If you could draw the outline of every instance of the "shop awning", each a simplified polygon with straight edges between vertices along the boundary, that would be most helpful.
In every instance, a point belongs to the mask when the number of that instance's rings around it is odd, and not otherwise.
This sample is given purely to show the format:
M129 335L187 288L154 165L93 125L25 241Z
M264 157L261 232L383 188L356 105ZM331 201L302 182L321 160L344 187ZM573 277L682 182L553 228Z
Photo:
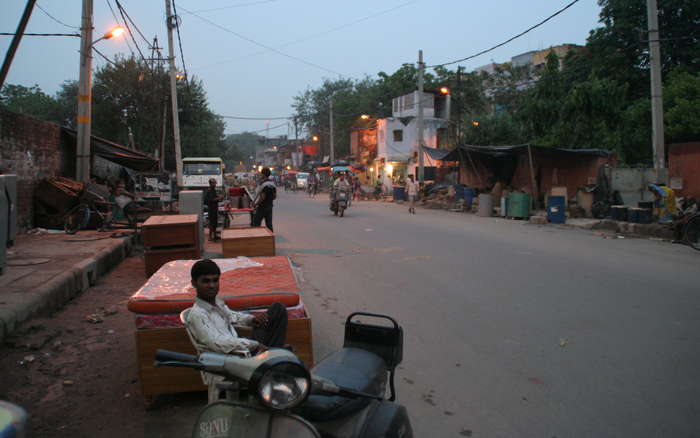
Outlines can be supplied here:
M540 146L534 145L523 144L522 145L492 146L461 145L451 150L437 149L424 146L422 148L432 159L443 161L459 161L462 154L467 153L479 154L497 158L506 157L522 153L527 153L528 148L531 147L533 151L540 153L560 153L587 156L610 157L614 152L601 149L576 149Z

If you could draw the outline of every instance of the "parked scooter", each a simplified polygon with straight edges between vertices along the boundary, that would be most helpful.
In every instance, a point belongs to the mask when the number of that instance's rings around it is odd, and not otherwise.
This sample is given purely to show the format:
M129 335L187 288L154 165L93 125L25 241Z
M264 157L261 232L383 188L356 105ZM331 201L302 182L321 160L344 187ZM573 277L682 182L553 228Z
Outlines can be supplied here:
M331 201L330 210L333 211L334 215L342 217L344 216L344 211L348 208L349 204L349 195L347 191L343 190L333 189L331 193Z
M309 372L293 353L284 349L272 349L253 357L208 353L196 356L160 350L156 354L156 366L187 367L224 376L226 380L219 387L226 392L226 399L209 404L199 415L192 433L193 438L215 437L244 438L285 438L289 437L304 438L412 438L413 434L406 408L395 402L394 373L402 359L403 331L394 319L385 315L356 312L347 317L343 348L320 362ZM390 325L376 325L351 320L357 317L388 320ZM385 399L387 381L392 397Z

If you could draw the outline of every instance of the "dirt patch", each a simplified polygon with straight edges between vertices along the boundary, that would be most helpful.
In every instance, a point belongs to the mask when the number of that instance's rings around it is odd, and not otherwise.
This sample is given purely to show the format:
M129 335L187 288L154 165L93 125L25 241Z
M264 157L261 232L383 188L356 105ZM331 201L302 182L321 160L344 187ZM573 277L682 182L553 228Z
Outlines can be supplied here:
M134 325L132 314L126 309L127 299L145 282L144 265L139 253L124 261L97 284L80 295L51 317L31 320L0 347L0 367L3 371L0 380L0 399L8 400L25 408L30 416L30 436L37 438L62 436L83 437L136 437L144 435L145 414L135 364ZM91 321L90 315L99 315L101 320L98 324Z

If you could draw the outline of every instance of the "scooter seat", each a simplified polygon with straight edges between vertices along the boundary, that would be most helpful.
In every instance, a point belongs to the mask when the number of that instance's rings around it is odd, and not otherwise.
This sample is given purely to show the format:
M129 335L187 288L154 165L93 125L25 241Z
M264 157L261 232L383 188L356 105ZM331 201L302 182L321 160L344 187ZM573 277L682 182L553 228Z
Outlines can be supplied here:
M377 355L368 351L357 348L343 348L324 359L312 369L312 373L330 380L341 387L380 396L384 394L387 377L387 369L385 361ZM312 422L329 421L350 415L362 409L369 403L370 399L362 397L350 398L342 396L324 395L310 395L305 403L296 410L297 414Z

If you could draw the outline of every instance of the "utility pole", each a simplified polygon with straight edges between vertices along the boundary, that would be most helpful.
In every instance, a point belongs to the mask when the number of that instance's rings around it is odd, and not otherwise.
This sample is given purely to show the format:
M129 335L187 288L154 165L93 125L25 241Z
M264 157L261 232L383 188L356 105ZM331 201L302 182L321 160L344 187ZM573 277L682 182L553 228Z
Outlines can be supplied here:
M462 84L462 73L463 67L458 65L457 72L457 91L458 95L457 102L457 112L456 135L456 144L460 143L461 137L462 110L463 101Z
M660 40L658 21L657 0L647 0L648 24L648 33L650 53L650 62L651 90L653 147L654 157L654 167L657 172L657 177L661 177L659 170L666 168L665 159L664 128L663 121L663 99L661 69Z
M28 0L16 32L8 49L1 69L0 70L0 88L2 88L15 54L23 35L34 7L36 0Z
M165 0L166 4L166 22L168 34L170 72L171 97L173 120L175 155L177 187L182 187L182 160L180 136L177 94L177 83L174 52L173 33L172 31L176 24L177 17L172 15L171 8L171 0Z
M328 163L332 166L334 162L334 129L333 106L333 95L331 95L330 100L330 163Z
M93 24L93 0L83 0L82 5L79 84L77 123L76 171L76 179L81 182L90 183L91 134L92 73L92 53L91 55Z
M418 106L417 125L417 142L418 166L418 181L421 186L424 182L424 158L422 149L423 143L423 104L422 104L424 89L424 70L425 66L423 60L423 54L422 50L419 50L418 69L418 94L416 101Z

